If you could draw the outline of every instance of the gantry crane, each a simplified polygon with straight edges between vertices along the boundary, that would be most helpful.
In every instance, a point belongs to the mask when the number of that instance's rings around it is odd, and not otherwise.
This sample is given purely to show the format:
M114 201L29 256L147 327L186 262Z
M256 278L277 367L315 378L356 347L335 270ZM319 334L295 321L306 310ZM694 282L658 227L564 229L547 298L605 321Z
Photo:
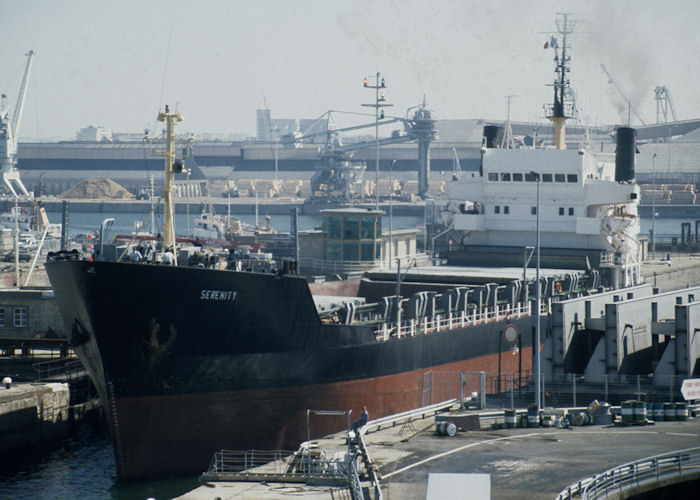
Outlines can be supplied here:
M31 50L27 53L27 62L16 105L12 117L10 117L10 111L7 104L7 96L2 93L2 102L0 106L0 164L3 181L13 195L17 198L19 197L15 188L19 189L23 195L29 197L29 193L21 181L18 170L16 169L17 159L17 136L21 119L33 56L35 55L35 51Z

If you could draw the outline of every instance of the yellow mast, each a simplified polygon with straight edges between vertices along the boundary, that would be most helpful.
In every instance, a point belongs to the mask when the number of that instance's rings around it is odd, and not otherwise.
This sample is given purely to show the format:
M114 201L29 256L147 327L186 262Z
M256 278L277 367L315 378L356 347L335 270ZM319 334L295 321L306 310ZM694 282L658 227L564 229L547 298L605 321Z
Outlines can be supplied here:
M167 104L164 112L160 112L157 120L166 123L166 136L167 146L165 151L164 188L163 194L164 204L164 222L161 231L163 238L163 250L170 249L175 256L174 264L177 265L177 256L175 246L174 213L173 193L174 179L174 173L173 166L175 162L175 131L174 133L175 122L181 122L183 119L179 112L171 113Z

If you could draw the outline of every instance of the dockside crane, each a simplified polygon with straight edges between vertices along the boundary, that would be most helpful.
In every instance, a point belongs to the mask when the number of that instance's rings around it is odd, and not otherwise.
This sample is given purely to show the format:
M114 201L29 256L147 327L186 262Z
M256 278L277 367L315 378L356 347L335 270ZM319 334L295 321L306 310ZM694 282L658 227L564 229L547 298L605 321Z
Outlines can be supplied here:
M643 126L647 124L645 122L637 111L632 104L631 100L627 98L624 93L614 80L604 64L601 63L600 66L607 77L610 84L616 89L623 99L627 102L628 108L628 127L630 124L630 118L629 116L630 112L633 112L635 116L640 122Z
M31 49L27 54L27 62L17 101L12 117L10 117L10 112L7 102L7 96L2 93L2 102L0 105L0 164L3 181L15 198L19 198L16 189L17 187L25 197L30 196L20 179L19 173L16 167L17 161L17 136L21 119L32 62L35 52Z
M429 145L437 136L435 123L424 99L423 104L408 109L406 118L385 116L380 124L402 123L404 131L395 131L391 136L374 141L344 144L341 139L341 133L375 126L374 122L340 128L330 127L334 122L332 115L335 111L328 111L309 125L306 130L313 129L318 122L325 120L329 127L325 132L300 133L283 137L282 142L290 148L309 141L316 136L325 136L325 143L320 154L320 163L311 180L312 191L324 191L320 187L325 186L326 196L336 193L335 197L347 200L353 197L350 188L351 184L359 182L365 167L357 162L352 161L352 152L373 147L414 141L418 142L418 196L426 197L430 172ZM418 108L410 118L409 111ZM348 113L355 114L367 115L363 113Z
M663 123L669 122L668 111L670 110L673 121L677 121L677 119L670 92L666 86L657 86L654 90L657 105L656 108L656 124L662 123L660 119L663 114Z

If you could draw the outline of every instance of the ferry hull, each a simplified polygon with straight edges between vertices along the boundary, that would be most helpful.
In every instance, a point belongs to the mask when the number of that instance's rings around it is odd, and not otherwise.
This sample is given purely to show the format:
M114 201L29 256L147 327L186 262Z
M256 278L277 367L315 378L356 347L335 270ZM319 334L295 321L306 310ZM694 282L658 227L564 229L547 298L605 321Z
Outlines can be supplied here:
M306 409L354 410L356 416L365 405L373 418L456 397L460 394L460 371L514 372L531 369L531 318L512 319L522 333L517 351L501 337L505 320L378 342L369 326L321 324L305 280L300 277L137 264L73 261L54 261L46 265L72 344L92 377L104 403L114 444L119 474L122 480L202 473L214 452L220 449L296 449L306 438ZM311 422L311 435L316 437L346 428L347 420L339 417L316 417Z

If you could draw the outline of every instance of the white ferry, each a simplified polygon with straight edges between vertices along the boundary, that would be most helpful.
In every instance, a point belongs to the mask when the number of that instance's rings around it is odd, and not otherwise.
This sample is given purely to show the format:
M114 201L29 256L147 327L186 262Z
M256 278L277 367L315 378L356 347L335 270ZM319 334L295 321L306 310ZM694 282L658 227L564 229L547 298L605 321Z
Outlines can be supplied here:
M635 131L629 128L618 128L616 153L595 152L585 145L575 150L567 150L565 139L565 122L572 114L573 106L565 101L571 94L567 88L570 57L566 55L568 30L564 21L560 57L559 44L555 44L555 62L557 78L554 84L554 103L548 110L547 117L555 124L554 145L550 147L539 145L526 146L523 141L519 148L509 135L507 125L503 140L498 141L498 127L485 127L480 172L457 172L446 186L449 200L442 215L445 225L459 234L454 258L462 264L523 265L523 247L535 247L539 231L541 253L558 267L563 267L577 259L588 267L610 270L609 283L615 287L630 286L640 281L639 266L641 258L641 249L638 238L640 227L638 216L639 188L634 179Z

